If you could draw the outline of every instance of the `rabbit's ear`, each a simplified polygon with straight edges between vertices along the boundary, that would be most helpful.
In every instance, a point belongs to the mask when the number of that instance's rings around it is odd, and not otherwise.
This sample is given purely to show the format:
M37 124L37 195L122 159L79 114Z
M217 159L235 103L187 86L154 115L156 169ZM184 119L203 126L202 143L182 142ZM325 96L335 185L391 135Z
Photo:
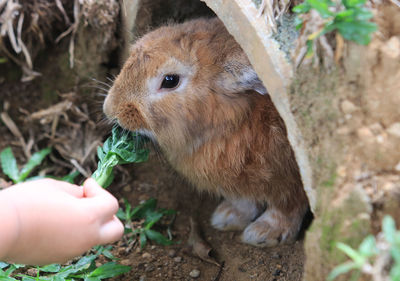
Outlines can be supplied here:
M219 86L223 88L226 92L232 93L245 92L243 91L253 90L257 92L262 95L267 94L267 90L257 75L253 68L249 64L238 61L231 61L225 63L223 67L224 71L220 74L218 78L218 82Z

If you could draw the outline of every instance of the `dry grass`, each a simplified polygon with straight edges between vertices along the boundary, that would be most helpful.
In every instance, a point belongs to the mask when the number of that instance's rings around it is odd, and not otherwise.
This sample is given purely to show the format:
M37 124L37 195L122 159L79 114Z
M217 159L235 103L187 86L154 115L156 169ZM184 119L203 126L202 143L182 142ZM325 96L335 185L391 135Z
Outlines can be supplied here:
M0 50L3 56L7 57L15 63L20 66L23 71L22 81L30 81L40 74L34 70L34 58L38 51L46 46L46 42L53 42L58 43L64 38L69 36L70 41L69 45L70 61L71 69L74 64L74 48L75 36L80 25L86 26L89 25L100 30L104 29L108 25L114 22L119 12L119 7L118 0L76 0L72 1L62 0L56 0L52 1L42 0L23 1L17 0L0 0Z

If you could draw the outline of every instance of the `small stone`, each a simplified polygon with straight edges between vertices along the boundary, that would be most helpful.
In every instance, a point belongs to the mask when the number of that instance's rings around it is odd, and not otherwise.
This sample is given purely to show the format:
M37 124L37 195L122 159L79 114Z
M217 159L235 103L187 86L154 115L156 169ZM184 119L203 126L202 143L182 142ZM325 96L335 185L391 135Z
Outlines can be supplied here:
M131 192L132 190L131 186L129 185L127 185L123 187L123 191L126 192Z
M142 258L146 259L151 258L151 254L146 252L142 254Z
M398 137L400 137L400 122L395 122L397 123L393 123L387 130L387 132L391 135Z
M35 268L31 268L27 270L27 275L32 276L37 276L37 269Z
M385 54L391 58L395 59L399 57L400 55L400 39L395 36L394 36L390 38L381 49Z
M276 266L277 269L281 269L282 267L282 265L278 264Z
M357 132L358 137L361 139L369 141L370 140L373 138L373 135L371 131L368 127L362 127L358 129Z
M145 272L151 272L155 270L155 266L152 264L148 264L146 268L145 267Z
M182 261L182 257L178 256L174 258L174 261L179 263L180 262Z
M118 262L121 264L124 265L131 265L131 260L129 259L125 259Z
M381 134L381 133L383 130L383 128L381 124L379 123L373 123L373 124L369 126L369 127L372 132L372 133L376 135Z
M336 170L337 175L343 178L346 176L347 167L345 166L338 166L338 168Z
M397 171L400 171L400 161L395 167L396 172Z
M273 253L275 254L272 254L271 258L276 259L280 259L281 257L282 256L278 253Z
M278 269L274 271L273 276L280 276L282 271L279 269Z
M145 281L146 280L146 276L142 275L141 277L140 275L139 281Z
M194 269L188 274L193 278L198 278L200 275L200 271L196 269Z
M172 249L168 251L168 256L172 258L176 256L176 251L173 249Z
M350 114L357 110L357 108L353 103L348 100L344 100L343 102L342 100L341 107L342 111L346 114Z
M338 135L346 135L350 133L350 129L348 127L344 126L340 127L336 130L336 131Z

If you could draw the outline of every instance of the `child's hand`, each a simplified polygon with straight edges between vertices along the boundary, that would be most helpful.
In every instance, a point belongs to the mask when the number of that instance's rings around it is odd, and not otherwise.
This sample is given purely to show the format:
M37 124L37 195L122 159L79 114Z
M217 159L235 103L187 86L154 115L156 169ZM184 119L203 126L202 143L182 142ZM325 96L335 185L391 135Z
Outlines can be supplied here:
M85 180L84 187L50 179L44 179L16 185L0 192L0 258L24 264L48 264L56 262L64 262L85 252L95 245L114 242L122 236L124 228L122 224L115 216L118 209L118 202L111 194L102 188L92 179Z

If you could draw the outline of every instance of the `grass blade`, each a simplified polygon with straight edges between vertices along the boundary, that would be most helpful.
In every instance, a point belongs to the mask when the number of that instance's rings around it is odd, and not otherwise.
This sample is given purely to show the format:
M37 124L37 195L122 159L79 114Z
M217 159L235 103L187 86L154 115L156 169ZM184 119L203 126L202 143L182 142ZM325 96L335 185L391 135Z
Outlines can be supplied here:
M18 181L20 182L24 181L31 171L36 167L41 164L41 163L46 156L51 152L51 148L48 148L41 150L33 154L32 156L22 169L19 176Z
M14 183L18 183L19 173L19 171L15 157L12 151L11 147L6 147L0 154L0 160L3 173L7 175Z
M114 277L125 273L130 271L131 267L129 266L121 265L114 262L109 262L105 264L104 264L97 268L88 275L89 279L91 277L96 277L100 279L102 279Z

